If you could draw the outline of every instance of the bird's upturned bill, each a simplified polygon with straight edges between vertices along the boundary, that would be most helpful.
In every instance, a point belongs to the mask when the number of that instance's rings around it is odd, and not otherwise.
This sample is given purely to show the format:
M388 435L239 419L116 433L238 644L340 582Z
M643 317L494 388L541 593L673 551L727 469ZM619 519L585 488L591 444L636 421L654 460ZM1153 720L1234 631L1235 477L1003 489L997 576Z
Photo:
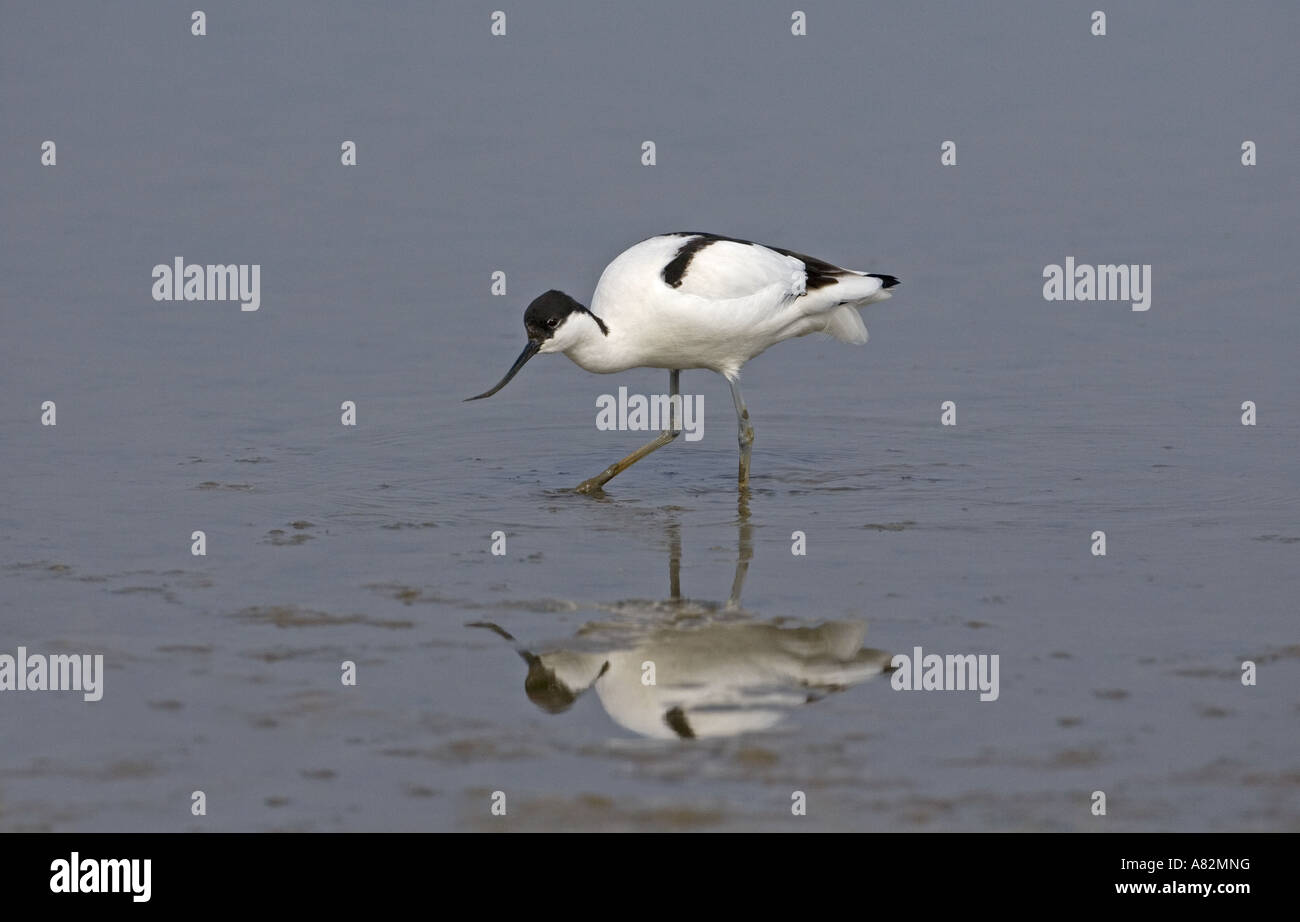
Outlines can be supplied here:
M466 399L465 402L489 397L501 390L540 349L541 342L530 340L513 365L497 385L483 393Z

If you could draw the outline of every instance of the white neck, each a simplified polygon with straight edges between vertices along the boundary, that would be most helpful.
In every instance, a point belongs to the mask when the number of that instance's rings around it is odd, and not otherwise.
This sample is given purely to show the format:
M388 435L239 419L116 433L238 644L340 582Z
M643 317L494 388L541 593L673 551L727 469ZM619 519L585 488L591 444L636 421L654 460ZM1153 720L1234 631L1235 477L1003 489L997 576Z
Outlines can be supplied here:
M561 328L542 348L541 352L562 352L583 369L595 373L609 373L624 370L639 364L635 355L630 352L619 328L607 327L604 331L591 314L575 312L568 317Z

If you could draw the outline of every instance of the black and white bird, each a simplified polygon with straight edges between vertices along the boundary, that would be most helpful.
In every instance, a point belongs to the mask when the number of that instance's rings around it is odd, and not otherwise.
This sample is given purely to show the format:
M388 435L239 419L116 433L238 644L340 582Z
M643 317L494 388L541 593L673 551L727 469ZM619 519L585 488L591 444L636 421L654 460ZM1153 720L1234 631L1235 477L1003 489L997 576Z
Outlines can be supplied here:
M670 395L679 396L679 372L684 369L710 369L727 378L737 413L740 451L739 484L747 488L754 431L737 382L742 365L774 344L812 333L826 333L845 343L864 344L869 336L859 310L888 297L900 280L890 275L849 270L793 251L709 233L683 232L654 236L625 250L604 269L588 309L563 292L551 290L535 299L524 312L527 345L499 384L470 400L486 398L503 388L536 353L562 353L588 372L613 373L640 366L670 370ZM680 422L674 419L659 437L577 487L578 492L594 492L619 473L680 434Z

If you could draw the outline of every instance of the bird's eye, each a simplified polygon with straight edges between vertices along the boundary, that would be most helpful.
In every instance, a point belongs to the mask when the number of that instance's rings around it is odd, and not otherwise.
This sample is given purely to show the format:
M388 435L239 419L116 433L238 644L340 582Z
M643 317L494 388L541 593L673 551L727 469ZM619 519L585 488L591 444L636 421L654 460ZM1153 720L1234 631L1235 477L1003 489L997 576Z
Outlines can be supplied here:
M558 318L554 317L549 317L546 322L547 327L554 329L558 324Z

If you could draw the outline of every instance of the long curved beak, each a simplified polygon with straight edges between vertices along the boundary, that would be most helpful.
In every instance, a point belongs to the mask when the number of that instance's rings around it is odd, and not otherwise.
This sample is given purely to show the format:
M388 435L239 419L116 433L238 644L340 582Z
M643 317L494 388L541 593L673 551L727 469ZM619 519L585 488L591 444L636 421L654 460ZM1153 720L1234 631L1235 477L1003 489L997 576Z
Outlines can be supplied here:
M491 396L503 388L533 356L537 354L541 346L542 342L530 340L513 365L497 385L485 392L470 398L466 398L464 402L486 398Z

